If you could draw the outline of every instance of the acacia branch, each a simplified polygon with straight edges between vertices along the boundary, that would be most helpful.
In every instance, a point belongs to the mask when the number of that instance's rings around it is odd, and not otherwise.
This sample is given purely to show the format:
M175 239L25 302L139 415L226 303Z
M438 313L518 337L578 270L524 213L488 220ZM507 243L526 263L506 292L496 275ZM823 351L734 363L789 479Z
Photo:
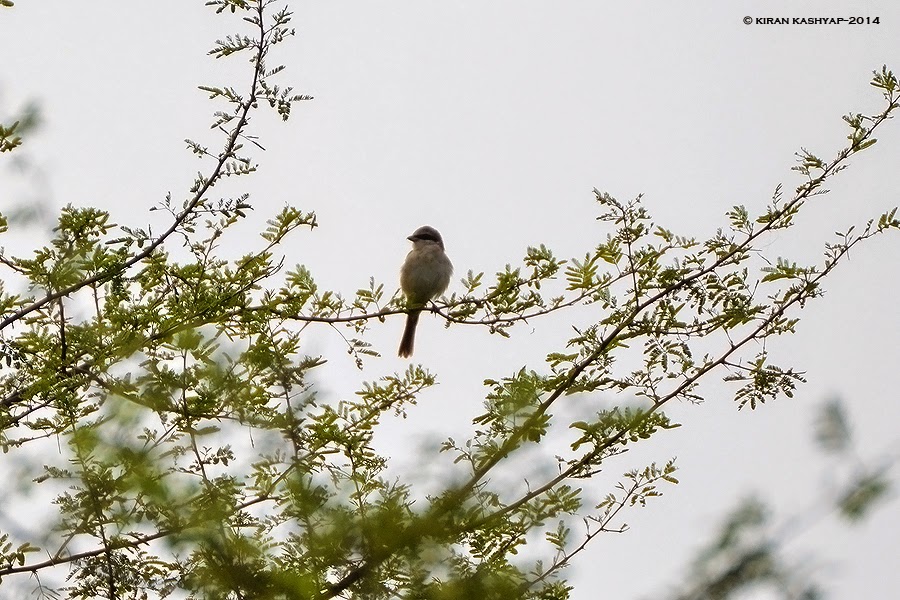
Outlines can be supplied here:
M855 142L853 147L842 150L836 158L822 168L822 172L797 188L794 197L756 230L748 232L744 240L720 255L709 265L685 277L634 305L628 316L603 338L597 348L571 368L568 375L526 420L524 424L510 435L498 449L479 466L465 483L437 502L425 518L435 523L468 496L492 469L518 447L533 424L545 414L552 404L562 396L590 366L598 360L641 313L663 299L686 288L697 280L727 264L737 256L751 250L756 240L776 227L780 218L799 208L802 203L815 194L820 185L842 168L843 164L856 148L871 137L874 130L884 122L899 105L891 93L888 107L872 121L872 126ZM781 304L769 317L744 339L716 360L706 364L669 394L655 401L645 418L722 363L741 346L754 339L790 306L807 299L813 288L808 286ZM365 560L325 591L325 598L335 597L364 577L396 551L415 543L419 538L413 539L408 535L394 546L393 550L386 550ZM849 249L849 244L810 283L816 283L831 271ZM600 448L607 448L620 440L632 427L628 427L611 438ZM589 462L586 457L575 464L581 468ZM555 485L566 477L558 477L553 480ZM574 466L569 469L569 477L573 472Z
M170 237L194 211L202 201L206 193L220 179L225 164L234 154L238 145L238 140L247 124L249 112L256 105L259 82L262 75L265 40L261 39L254 62L254 70L249 96L241 105L238 121L232 130L212 172L184 208L175 218L170 227L154 240L144 249L120 265L94 275L55 292L51 292L31 304L16 311L0 322L0 331L29 314L56 300L69 295L87 286L108 281L148 257Z
M499 450L474 472L471 478L459 490L458 498L465 497L492 468L519 444L531 425L544 415L551 405L569 389L583 372L605 354L610 345L644 311L666 297L686 288L695 281L730 262L734 257L751 249L756 240L776 226L778 219L806 200L826 179L833 175L851 154L850 150L844 150L833 161L825 166L820 175L799 187L793 199L787 203L773 217L757 230L749 233L743 241L718 257L713 263L674 283L634 306L627 318L623 319L601 342L595 350L572 368L566 378L538 407L519 429L511 435ZM862 137L859 143L866 141L875 129L889 117L891 112L899 106L892 100L886 110L875 119L872 126ZM816 280L820 278L830 271L830 267L824 270Z

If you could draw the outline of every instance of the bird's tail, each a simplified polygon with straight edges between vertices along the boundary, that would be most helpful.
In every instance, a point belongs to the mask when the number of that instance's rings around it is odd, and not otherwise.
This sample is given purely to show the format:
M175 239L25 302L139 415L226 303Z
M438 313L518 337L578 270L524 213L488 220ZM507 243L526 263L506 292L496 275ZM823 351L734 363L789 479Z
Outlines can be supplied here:
M421 311L417 310L408 312L404 331L399 348L398 355L402 357L410 357L413 353L415 332L419 317Z

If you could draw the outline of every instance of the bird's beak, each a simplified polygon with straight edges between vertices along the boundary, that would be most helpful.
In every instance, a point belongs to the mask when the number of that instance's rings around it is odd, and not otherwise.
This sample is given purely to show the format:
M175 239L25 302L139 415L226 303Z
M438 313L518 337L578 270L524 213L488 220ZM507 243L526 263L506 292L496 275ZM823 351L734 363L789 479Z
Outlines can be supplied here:
M412 235L405 238L408 239L410 241L415 241L415 239L416 239L414 235Z

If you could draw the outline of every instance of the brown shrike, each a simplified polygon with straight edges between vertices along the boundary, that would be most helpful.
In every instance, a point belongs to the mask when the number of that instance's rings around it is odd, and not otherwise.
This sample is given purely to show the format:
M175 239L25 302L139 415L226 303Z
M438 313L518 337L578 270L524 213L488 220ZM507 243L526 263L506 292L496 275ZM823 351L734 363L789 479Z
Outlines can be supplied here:
M432 227L426 225L419 228L407 238L413 243L413 249L409 252L401 269L400 276L401 288L407 299L408 313L405 327L398 354L402 357L410 357L413 352L415 332L420 313L428 301L438 297L447 289L453 272L453 265L445 253L442 238L438 231Z

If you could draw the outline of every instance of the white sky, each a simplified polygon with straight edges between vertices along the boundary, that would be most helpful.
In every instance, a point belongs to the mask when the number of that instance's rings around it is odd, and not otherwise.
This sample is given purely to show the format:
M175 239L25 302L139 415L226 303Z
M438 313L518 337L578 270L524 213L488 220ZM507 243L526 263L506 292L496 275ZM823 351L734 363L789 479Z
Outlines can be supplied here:
M724 212L735 203L759 212L779 182L791 191L800 181L789 170L801 145L830 159L843 145L847 130L841 115L882 109L880 94L867 83L882 63L900 72L900 3L892 1L720 2L533 2L316 2L294 3L297 37L280 46L268 66L289 65L279 82L316 98L296 105L286 126L262 115L254 123L267 152L256 155L261 171L239 183L251 191L256 214L236 255L253 246L262 222L287 202L318 213L320 229L296 233L285 248L289 262L309 265L322 286L351 294L372 276L393 287L413 229L427 223L440 229L459 277L469 269L491 273L521 258L526 246L545 242L561 257L580 256L607 232L595 221L594 186L625 201L641 192L658 225L703 239L725 224ZM810 382L793 398L739 414L722 387L711 386L706 404L670 409L684 426L619 459L593 487L600 493L617 473L677 455L681 482L648 508L627 514L630 533L599 539L571 572L575 599L661 597L736 500L756 490L784 516L803 511L834 489L837 477L810 441L813 415L824 399L835 394L847 400L864 460L899 452L896 377L900 331L900 240L896 234L866 244L830 280L826 297L803 310L799 333L772 348L775 357L806 371ZM23 151L48 178L41 189L54 212L67 203L102 206L122 225L163 224L162 214L146 212L170 191L181 200L200 165L184 148L183 138L220 143L206 129L213 106L196 85L243 85L248 75L244 60L214 61L204 56L215 39L239 30L241 24L216 18L200 2L22 1L0 12L0 116L8 115L29 99L39 100L46 123ZM569 337L564 320L536 321L506 341L473 327L444 328L430 316L420 323L416 358L438 374L442 385L426 394L407 420L386 425L397 475L416 468L415 449L451 435L459 440L482 409L484 378L506 376L526 364L540 369L543 355ZM833 598L886 597L899 588L897 502L894 498L860 526L850 529L825 521L791 543L790 557L809 560ZM882 129L879 143L856 158L796 229L772 242L771 252L801 261L815 261L832 232L862 222L899 203L900 125L893 121ZM331 360L319 383L335 397L347 397L365 380L405 368L394 355L403 319L375 326L370 340L385 357L356 372L333 331L323 327L310 333L310 352L326 352ZM880 25L744 25L744 17L879 17ZM3 194L0 207L22 199Z

